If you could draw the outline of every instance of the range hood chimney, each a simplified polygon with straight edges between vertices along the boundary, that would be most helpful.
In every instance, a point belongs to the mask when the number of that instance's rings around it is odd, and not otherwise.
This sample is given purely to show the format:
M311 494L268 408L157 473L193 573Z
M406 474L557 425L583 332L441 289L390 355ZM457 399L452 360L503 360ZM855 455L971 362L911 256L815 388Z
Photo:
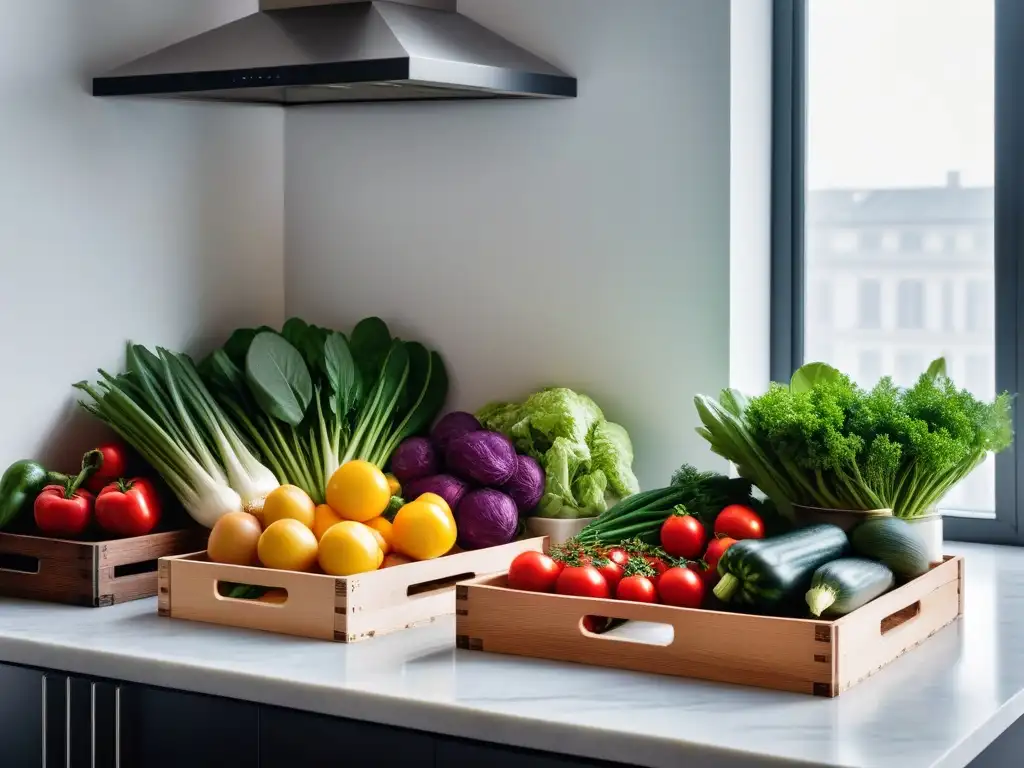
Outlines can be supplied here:
M456 0L261 0L259 12L145 56L92 81L95 96L139 95L237 102L275 103L285 105L353 101L576 97L577 79L456 12Z

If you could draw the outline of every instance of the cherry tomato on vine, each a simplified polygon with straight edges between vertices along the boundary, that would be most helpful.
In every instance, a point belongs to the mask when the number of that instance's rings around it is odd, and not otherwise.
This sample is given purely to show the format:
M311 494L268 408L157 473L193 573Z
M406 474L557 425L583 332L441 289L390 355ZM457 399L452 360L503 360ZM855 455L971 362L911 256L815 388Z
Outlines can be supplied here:
M705 595L705 583L697 572L688 568L674 567L665 572L660 579L657 586L657 592L662 602L669 605L691 608L699 608Z
M737 542L735 539L728 537L720 537L712 539L708 546L703 558L708 565L709 570L717 572L718 562L727 549Z
M614 561L607 559L603 565L596 566L597 569L608 584L610 592L613 595L619 582L622 579L624 571L622 567Z
M716 568L711 568L699 560L690 560L687 567L698 575L704 584L706 590L712 589L717 583L720 578Z
M590 564L585 566L566 566L557 579L555 590L559 594L598 598L608 598L611 593L607 582L598 570Z
M764 538L764 524L760 517L749 507L742 505L735 504L724 507L715 519L714 530L715 534L729 537L736 540Z
M706 539L706 533L703 524L695 516L674 514L665 520L660 530L660 540L663 548L670 556L691 559L699 557L704 550Z
M657 584L657 582L660 577L669 567L661 558L653 555L647 555L643 557L649 565L654 569L655 573L654 577L649 577L654 584Z
M625 568L629 557L628 553L620 547L613 547L604 553L607 558L622 568Z
M657 591L654 584L650 578L638 575L626 576L620 581L615 594L616 598L622 600L649 603L657 602Z
M561 570L555 560L543 553L535 551L528 551L520 554L510 564L508 576L508 584L510 588L527 591L544 592L550 592L554 590L555 584Z

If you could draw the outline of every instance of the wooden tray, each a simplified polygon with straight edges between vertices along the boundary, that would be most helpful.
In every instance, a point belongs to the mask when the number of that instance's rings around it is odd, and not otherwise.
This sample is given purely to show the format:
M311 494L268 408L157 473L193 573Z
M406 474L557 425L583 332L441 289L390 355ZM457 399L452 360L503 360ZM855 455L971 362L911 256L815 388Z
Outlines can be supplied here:
M963 558L949 556L927 573L835 621L780 618L511 590L503 573L457 586L457 644L459 648L590 664L640 671L682 676L832 697L860 682L959 617L963 611ZM620 636L622 630L600 636L584 630L581 622L587 614L666 625L662 644L654 644Z
M157 562L160 557L194 551L205 544L209 531L201 528L191 528L120 539L85 542L11 533L0 533L0 594L6 596L99 607L157 595Z
M160 588L158 606L160 615L341 642L354 642L433 621L437 617L455 613L454 584L481 575L507 571L512 560L523 551L545 549L545 537L528 539L486 549L452 554L436 559L412 563L349 577L343 577L212 563L203 552L185 556L162 558L159 565ZM267 601L226 597L218 587L221 582L259 586L284 591L279 600Z

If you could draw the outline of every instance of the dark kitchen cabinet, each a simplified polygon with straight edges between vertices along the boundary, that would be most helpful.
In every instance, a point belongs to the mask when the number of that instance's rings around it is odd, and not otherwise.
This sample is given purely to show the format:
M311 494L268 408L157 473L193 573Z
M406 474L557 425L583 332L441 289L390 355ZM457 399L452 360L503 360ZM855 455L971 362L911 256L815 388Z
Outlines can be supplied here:
M117 714L120 737L120 768L228 768L259 768L259 707L253 703L132 684L121 684Z
M46 681L42 672L0 664L0 723L2 727L2 750L4 763L14 766L38 766L43 764L44 719L43 710L43 689Z
M347 765L371 768L398 766L405 768L435 768L434 738L428 734L381 725L271 707L262 707L260 712L259 751L261 768L291 768L295 766L334 766Z
M435 752L436 768L444 768L451 766L484 766L492 768L615 768L616 764L506 747L438 737Z

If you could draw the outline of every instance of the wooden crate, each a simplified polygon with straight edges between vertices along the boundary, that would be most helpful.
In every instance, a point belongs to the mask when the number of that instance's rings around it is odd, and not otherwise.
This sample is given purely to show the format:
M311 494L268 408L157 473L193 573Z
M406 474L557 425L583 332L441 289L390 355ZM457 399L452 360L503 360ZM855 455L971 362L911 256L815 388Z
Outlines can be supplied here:
M203 553L161 559L159 567L160 583L158 606L160 615L341 642L355 642L393 631L431 622L438 617L455 613L454 584L460 581L507 570L515 556L526 550L543 551L546 540L543 536L477 551L468 551L348 577L212 563ZM243 584L284 591L277 600L238 599L223 595L218 583Z
M770 617L511 590L503 573L457 586L457 644L458 648L583 663L833 697L858 683L958 618L963 613L963 558L948 556L927 573L835 621ZM616 633L595 635L582 628L582 619L589 615L670 625L673 635L662 644L637 641Z
M201 528L192 528L121 539L82 542L31 535L0 533L0 595L98 607L157 595L157 562L160 557L190 552L204 546L209 532Z

